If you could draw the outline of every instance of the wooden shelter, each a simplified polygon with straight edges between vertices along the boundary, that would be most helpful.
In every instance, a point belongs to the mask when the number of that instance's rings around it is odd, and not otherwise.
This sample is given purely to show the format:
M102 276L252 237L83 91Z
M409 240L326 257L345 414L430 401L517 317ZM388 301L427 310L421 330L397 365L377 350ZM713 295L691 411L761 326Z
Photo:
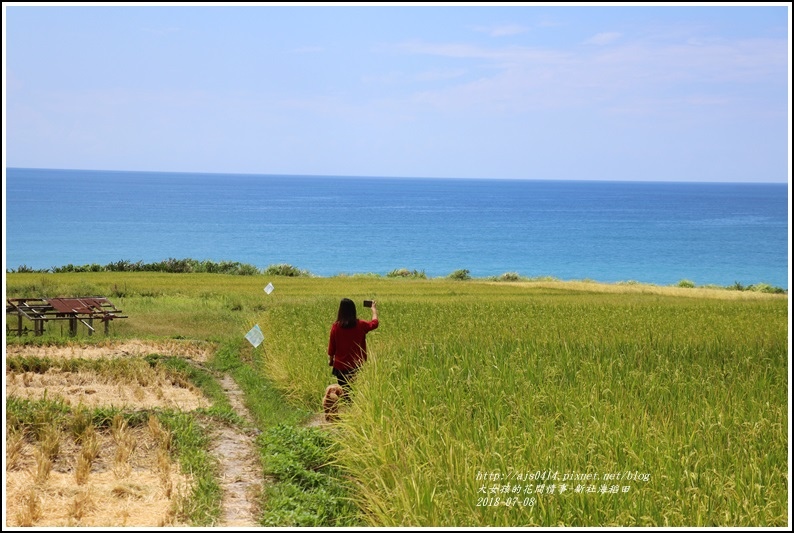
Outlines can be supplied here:
M7 319L7 333L16 333L18 337L29 332L27 327L23 327L23 319L29 319L33 324L33 331L35 335L43 335L45 322L65 320L69 322L69 334L73 336L77 333L78 323L85 325L90 336L95 332L94 323L95 319L104 323L104 333L108 334L110 321L119 318L128 318L105 297L77 297L73 298L19 298L7 299L6 311L7 315L17 315L16 328L12 328Z

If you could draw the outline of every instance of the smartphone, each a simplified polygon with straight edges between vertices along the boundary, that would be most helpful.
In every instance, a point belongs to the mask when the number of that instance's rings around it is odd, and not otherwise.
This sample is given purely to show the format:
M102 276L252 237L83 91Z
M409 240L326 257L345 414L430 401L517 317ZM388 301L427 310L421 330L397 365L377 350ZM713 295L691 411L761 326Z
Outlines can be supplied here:
M373 300L364 300L363 304L365 308L366 307L372 307Z

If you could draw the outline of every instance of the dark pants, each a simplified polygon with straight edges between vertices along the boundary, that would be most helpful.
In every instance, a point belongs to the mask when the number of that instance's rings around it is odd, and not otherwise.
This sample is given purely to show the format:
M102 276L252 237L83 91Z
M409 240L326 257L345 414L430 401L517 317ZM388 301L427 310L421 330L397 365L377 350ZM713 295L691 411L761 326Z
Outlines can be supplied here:
M346 396L349 394L351 387L351 383L353 380L358 369L341 370L334 368L332 371L332 373L337 379L340 386L344 389Z

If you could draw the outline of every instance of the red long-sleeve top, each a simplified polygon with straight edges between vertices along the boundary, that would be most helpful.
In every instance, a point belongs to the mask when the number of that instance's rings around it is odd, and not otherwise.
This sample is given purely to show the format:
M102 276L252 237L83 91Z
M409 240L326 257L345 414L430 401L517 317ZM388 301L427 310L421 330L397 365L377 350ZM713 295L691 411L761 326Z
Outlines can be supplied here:
M332 367L338 370L350 370L358 368L367 359L366 336L368 332L377 328L379 323L377 318L367 322L358 318L356 326L349 328L343 328L335 321L331 328L328 350L328 354L332 359Z

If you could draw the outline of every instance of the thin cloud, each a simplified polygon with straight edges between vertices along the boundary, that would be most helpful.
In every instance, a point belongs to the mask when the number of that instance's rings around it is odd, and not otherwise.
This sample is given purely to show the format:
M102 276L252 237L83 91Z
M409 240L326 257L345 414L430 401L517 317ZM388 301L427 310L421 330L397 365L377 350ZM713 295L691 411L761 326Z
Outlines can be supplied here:
M487 34L492 37L500 37L516 35L524 33L528 31L528 28L518 25L498 25L500 26L475 27L474 30L478 32Z
M601 45L605 45L613 42L617 40L621 37L621 33L615 32L603 32L595 35L589 39L585 41L585 44Z
M486 59L498 61L514 61L518 60L525 61L553 62L562 61L570 55L564 52L517 46L513 46L498 48L486 48L474 45L455 43L428 43L420 41L411 41L398 45L398 48L404 52L420 55L425 55L467 59Z
M446 111L465 109L486 109L496 112L519 112L534 109L570 109L591 105L607 112L614 110L660 114L677 109L730 109L738 106L737 83L751 87L764 83L782 83L785 79L787 57L785 40L777 39L751 39L694 45L681 42L661 45L645 41L622 43L618 46L583 48L576 47L570 50L533 48L517 46L485 47L462 43L432 43L413 41L399 45L404 53L451 58L462 61L456 65L468 69L468 75L460 78L461 83L412 93L412 103ZM590 41L602 44L613 42L622 36L616 32L597 33ZM720 85L703 92L703 83ZM763 101L756 101L756 110L763 106ZM648 106L649 98L657 102ZM465 59L475 62L467 66Z
M375 75L366 75L361 78L362 82L366 83L387 85L406 84L420 82L426 82L443 81L462 77L467 74L468 70L460 68L441 68L412 73L399 72L393 71L385 74Z

